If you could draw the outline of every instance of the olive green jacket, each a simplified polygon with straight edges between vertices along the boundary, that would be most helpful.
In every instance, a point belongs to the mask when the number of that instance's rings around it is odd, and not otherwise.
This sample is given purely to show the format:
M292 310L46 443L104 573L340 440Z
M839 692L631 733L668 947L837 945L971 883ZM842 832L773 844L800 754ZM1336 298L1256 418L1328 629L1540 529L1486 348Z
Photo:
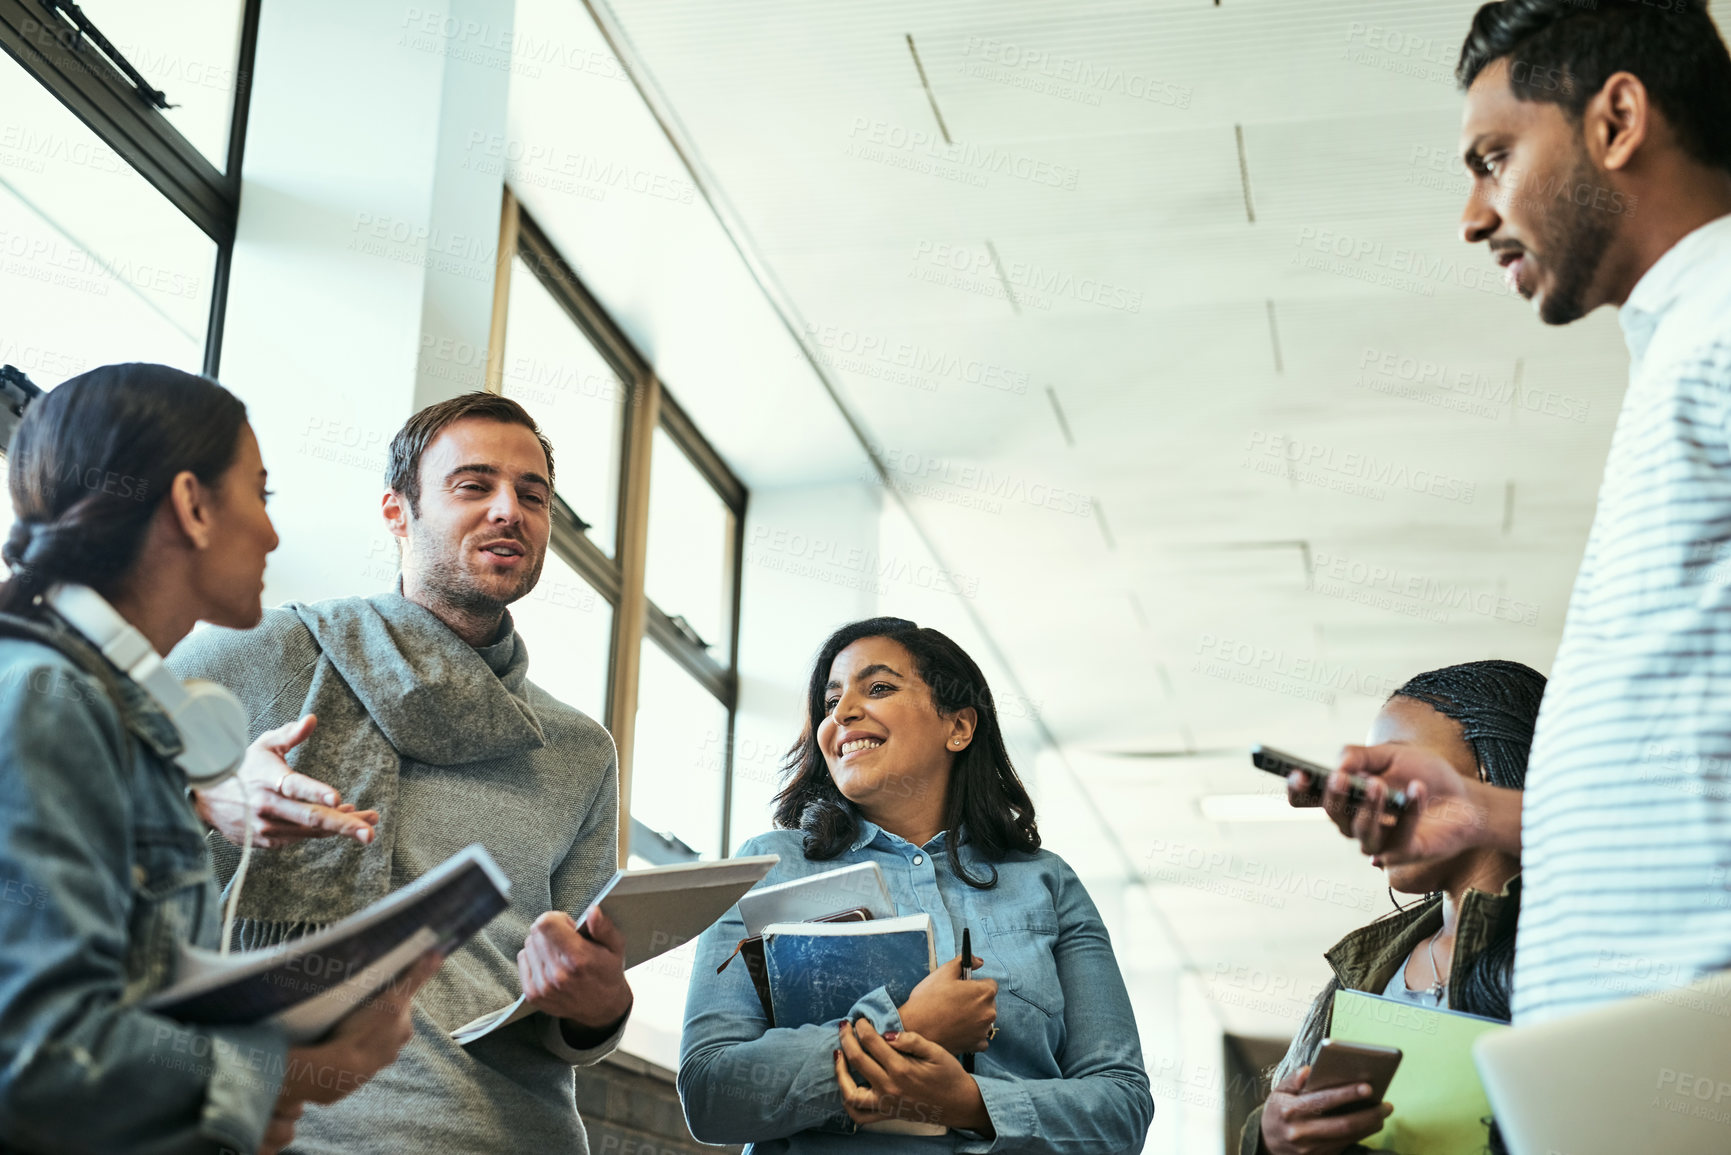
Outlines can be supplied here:
M1419 943L1442 927L1442 899L1440 895L1403 911L1398 911L1348 934L1324 954L1335 974L1316 997L1285 1058L1276 1068L1273 1081L1277 1083L1289 1072L1314 1062L1321 1041L1329 1035L1335 992L1346 989L1381 993ZM1464 896L1458 920L1448 993L1448 1006L1458 1008L1461 998L1459 982L1465 970L1459 963L1477 954L1500 932L1511 928L1518 913L1520 878L1517 874L1498 895L1470 889ZM1262 1105L1252 1110L1241 1131L1240 1155L1266 1155L1261 1133ZM1365 1150L1355 1145L1350 1151Z

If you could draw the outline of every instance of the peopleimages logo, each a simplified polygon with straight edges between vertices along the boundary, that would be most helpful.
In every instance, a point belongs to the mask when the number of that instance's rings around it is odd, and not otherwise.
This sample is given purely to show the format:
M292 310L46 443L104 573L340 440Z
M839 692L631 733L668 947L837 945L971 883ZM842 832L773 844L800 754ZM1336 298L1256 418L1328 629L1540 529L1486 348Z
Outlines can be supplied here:
M1022 261L1013 261L1000 266L990 252L969 247L922 240L916 243L913 260L916 274L922 271L965 277L990 278L992 289L1003 292L999 282L1013 292L1017 301L1044 309L1051 308L1051 298L1067 298L1077 302L1125 312L1139 313L1144 293L1090 277L1077 277L1072 273Z
M969 462L958 462L913 451L874 445L870 448L887 470L889 484L902 491L931 496L942 490L974 494L1000 502L1019 503L1033 507L1086 517L1092 513L1092 497L1045 481L1034 481L994 471L990 466ZM999 504L992 512L1002 512Z
M558 191L578 192L581 185L599 189L620 189L681 204L691 204L697 193L695 184L679 178L634 167L628 164L542 142L528 142L499 133L485 133L476 129L468 135L464 166L486 174L507 173L514 179L527 179Z
M38 131L32 127L13 124L0 126L0 166L19 168L33 172L45 172L49 164L88 168L98 172L112 173L122 171L123 162L117 154L99 141L88 141L53 132Z
M1318 594L1371 605L1408 615L1447 623L1449 610L1459 610L1495 620L1530 626L1537 625L1538 605L1504 595L1378 563L1317 551L1313 556L1312 574Z
M1525 385L1517 389L1514 377L1493 378L1483 372L1367 346L1361 354L1355 386L1492 421L1503 416L1505 405L1525 413L1584 423L1590 415L1591 401L1554 391Z
M45 232L36 234L0 228L0 270L10 275L105 297L116 282L159 296L194 298L201 293L201 278L148 262L136 262L122 258L106 258L63 240L59 235Z
M895 157L923 157L942 166L954 166L956 172L981 179L966 181L983 187L993 174L1072 191L1079 181L1079 169L1014 150L969 142L950 142L929 131L860 116L853 119L847 155L860 159L895 164ZM935 175L946 175L944 170L917 163L895 165Z
M969 36L964 42L961 53L971 61L963 66L964 74L1098 106L1104 93L1181 109L1189 109L1195 91L1189 86L1157 79L1135 71L987 37Z
M1375 895L1367 889L1327 877L1315 876L1278 863L1243 858L1219 848L1155 839L1145 861L1143 876L1157 881L1199 889L1269 907L1284 908L1290 896L1367 912L1375 908Z
M971 598L977 595L979 577L944 569L929 562L915 561L847 544L837 540L758 525L747 542L746 562L765 568L843 588L862 589L886 595L891 581L926 590Z
M1247 445L1245 466L1274 474L1289 466L1294 480L1382 500L1387 489L1404 490L1470 505L1476 497L1476 483L1433 470L1413 467L1358 451L1348 451L1294 437L1262 431L1252 431Z
M1435 284L1452 284L1471 290L1493 294L1514 295L1500 268L1494 265L1471 263L1397 246L1388 246L1381 240L1305 225L1299 229L1292 263L1428 296L1435 295Z
M1385 700L1401 683L1384 675L1364 671L1339 662L1290 654L1283 649L1203 632L1199 638L1190 669L1194 672L1295 697L1332 704L1336 692Z
M1028 392L1029 374L974 357L965 358L950 351L833 325L806 324L804 332L817 358L830 368L840 368L931 390L938 388L936 378L945 377L968 384L1024 396Z

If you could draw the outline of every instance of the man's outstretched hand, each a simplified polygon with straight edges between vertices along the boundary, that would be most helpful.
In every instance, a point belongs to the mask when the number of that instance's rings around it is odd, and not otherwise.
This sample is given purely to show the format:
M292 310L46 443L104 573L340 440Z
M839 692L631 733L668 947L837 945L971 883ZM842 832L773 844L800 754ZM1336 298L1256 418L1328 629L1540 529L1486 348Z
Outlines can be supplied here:
M248 823L252 825L252 844L262 849L275 849L312 838L349 837L365 845L373 840L380 815L376 810L358 811L331 786L289 768L285 755L306 739L317 726L316 716L310 715L261 735L249 747L237 772L214 787L193 791L199 817L234 845L243 845Z
M1441 860L1478 847L1520 855L1519 827L1522 793L1466 779L1444 756L1423 748L1396 743L1372 747L1345 746L1339 769L1329 777L1322 795L1322 806L1342 833L1358 841L1364 853L1374 856L1375 866L1396 865ZM1362 804L1350 798L1350 778L1358 774L1368 780ZM1406 807L1399 814L1386 809L1387 798L1397 789L1407 796Z

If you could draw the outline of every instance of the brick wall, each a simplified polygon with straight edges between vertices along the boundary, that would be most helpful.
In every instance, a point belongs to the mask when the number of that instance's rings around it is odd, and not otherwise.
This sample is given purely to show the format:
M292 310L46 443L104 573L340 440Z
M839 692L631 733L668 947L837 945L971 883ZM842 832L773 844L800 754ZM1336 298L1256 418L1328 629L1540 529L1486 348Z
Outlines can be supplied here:
M587 1130L591 1155L717 1155L722 1152L740 1153L744 1148L707 1146L695 1142L686 1126L674 1084L674 1072L630 1055L616 1053L597 1065L576 1069L576 1103Z

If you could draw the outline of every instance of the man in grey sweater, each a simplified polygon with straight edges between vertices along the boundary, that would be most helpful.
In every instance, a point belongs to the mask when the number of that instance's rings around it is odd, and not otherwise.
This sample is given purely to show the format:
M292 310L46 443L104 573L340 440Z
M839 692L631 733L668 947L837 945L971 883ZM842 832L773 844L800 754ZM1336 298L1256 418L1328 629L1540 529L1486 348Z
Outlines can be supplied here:
M511 880L511 906L448 960L416 1001L415 1036L394 1066L343 1102L306 1113L293 1150L310 1155L367 1152L448 1155L588 1150L575 1102L572 1066L596 1062L616 1046L631 1006L620 937L599 915L580 929L567 911L582 911L616 867L618 827L617 762L611 738L599 724L527 681L528 653L505 608L534 589L549 544L553 469L551 446L514 401L479 392L436 404L414 415L392 441L382 516L401 543L401 589L366 597L278 607L254 630L205 629L186 639L170 661L179 676L211 678L233 688L251 712L254 735L278 729L281 769L198 795L222 883L232 880L244 831L246 790L269 797L254 825L254 844L277 849L251 861L239 898L236 945L253 949L291 940L352 913L423 874L469 843L482 842ZM539 1012L463 1047L449 1032L521 995ZM318 827L347 837L307 838Z

